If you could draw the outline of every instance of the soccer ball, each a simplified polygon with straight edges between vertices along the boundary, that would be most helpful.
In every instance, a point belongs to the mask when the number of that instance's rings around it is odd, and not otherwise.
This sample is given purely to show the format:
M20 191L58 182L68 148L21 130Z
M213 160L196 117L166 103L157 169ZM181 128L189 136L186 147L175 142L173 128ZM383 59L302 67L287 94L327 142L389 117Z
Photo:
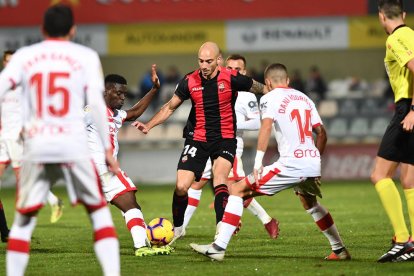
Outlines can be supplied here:
M146 231L148 239L149 239L152 245L161 246L166 245L171 242L174 236L174 228L171 222L168 220L164 218L155 218L148 223Z

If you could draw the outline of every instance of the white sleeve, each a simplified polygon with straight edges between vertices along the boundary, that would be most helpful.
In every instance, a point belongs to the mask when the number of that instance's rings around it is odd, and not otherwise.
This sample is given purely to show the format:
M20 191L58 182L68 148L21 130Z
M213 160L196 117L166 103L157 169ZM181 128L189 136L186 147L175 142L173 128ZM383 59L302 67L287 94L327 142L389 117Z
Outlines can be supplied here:
M248 100L243 102L239 101L236 101L236 105L242 105L238 107L240 108L236 108L237 126L237 130L258 130L260 127L260 115L258 107L257 100L255 94L249 93L253 97L245 98Z
M0 75L0 98L3 98L4 94L8 91L15 88L16 86L20 85L22 78L22 73L23 68L22 67L21 56L18 52L13 55L8 64L3 70Z
M87 103L90 108L90 113L98 132L105 149L110 149L111 147L109 136L109 127L106 114L106 105L103 98L104 82L101 64L98 56L95 52L94 55L91 57L90 64L87 65L86 88L86 97Z
M272 95L268 93L268 94L265 95L261 97L260 102L260 110L262 118L262 119L269 118L273 120L274 120L276 112L275 111L276 107L275 100L272 100L270 96Z

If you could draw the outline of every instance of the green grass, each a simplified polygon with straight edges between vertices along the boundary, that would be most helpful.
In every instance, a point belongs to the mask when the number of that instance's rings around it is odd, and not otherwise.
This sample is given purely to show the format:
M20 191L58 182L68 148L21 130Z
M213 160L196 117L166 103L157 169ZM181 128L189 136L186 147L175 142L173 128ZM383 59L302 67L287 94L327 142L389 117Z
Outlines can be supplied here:
M239 234L232 239L227 251L225 261L221 263L211 262L206 258L191 251L188 244L192 242L207 243L212 241L215 230L215 214L208 206L212 199L212 194L209 188L205 188L200 205L187 229L187 235L177 242L175 252L171 255L139 258L133 256L132 241L120 213L115 207L111 207L121 246L121 267L123 275L317 275L407 275L413 272L413 263L385 264L377 264L375 260L389 248L392 230L374 189L368 182L337 182L323 184L324 199L320 202L329 209L354 260L347 262L327 262L322 259L331 251L328 242L315 226L312 219L302 208L298 200L290 189L272 197L262 197L258 199L271 215L279 219L281 231L278 240L270 240L261 223L246 210L243 216L243 226ZM38 222L32 241L30 262L27 271L27 275L100 275L101 272L93 251L91 226L82 206L70 208L64 188L58 188L54 191L65 200L64 217L56 224L49 224L50 208L46 207L39 215ZM137 196L147 222L154 217L166 217L171 219L171 205L173 186L150 186L140 185ZM13 217L14 189L3 189L1 194L10 225ZM0 275L4 274L5 260L4 256L5 244L0 244Z

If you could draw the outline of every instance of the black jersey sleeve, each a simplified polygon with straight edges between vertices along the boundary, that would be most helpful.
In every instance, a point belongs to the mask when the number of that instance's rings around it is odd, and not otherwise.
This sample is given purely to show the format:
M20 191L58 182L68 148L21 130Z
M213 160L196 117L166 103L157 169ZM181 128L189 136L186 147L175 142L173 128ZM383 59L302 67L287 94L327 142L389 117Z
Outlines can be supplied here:
M243 75L239 73L235 74L237 75L232 75L231 78L231 84L232 88L236 91L250 91L251 88L253 84L253 80L251 77Z
M186 76L178 83L176 89L174 93L182 100L184 101L190 98L190 93L188 87L188 76Z

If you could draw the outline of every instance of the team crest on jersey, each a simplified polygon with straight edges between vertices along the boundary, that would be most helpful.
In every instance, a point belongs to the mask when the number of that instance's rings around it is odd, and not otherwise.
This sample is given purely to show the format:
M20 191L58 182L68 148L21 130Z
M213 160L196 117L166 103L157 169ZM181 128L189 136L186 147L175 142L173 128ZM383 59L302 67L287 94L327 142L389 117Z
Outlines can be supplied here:
M186 155L184 156L183 156L181 160L183 162L181 163L185 163L188 159L188 156Z
M220 92L223 92L225 88L225 86L223 82L221 82L220 84L219 82L218 88Z

